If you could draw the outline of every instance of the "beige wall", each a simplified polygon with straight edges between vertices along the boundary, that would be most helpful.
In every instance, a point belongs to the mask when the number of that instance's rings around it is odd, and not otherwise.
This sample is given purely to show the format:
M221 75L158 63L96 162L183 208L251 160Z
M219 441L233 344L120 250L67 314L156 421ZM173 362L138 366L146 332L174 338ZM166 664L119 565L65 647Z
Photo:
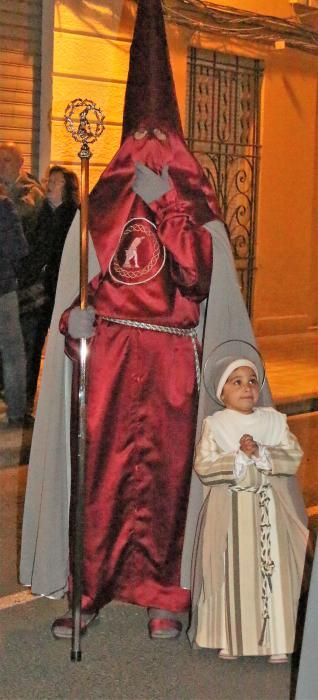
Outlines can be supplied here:
M221 37L206 36L169 24L167 34L181 117L185 122L187 50L190 45L259 58L264 61L265 69L262 90L261 123L261 163L259 185L256 260L253 312L253 322L257 335L301 332L317 324L318 289L317 276L317 220L318 210L317 177L318 140L317 93L318 57L289 49L282 50L238 41L227 42ZM78 146L64 129L63 116L67 103L78 96L93 99L106 115L106 130L97 143L92 146L91 177L92 186L118 147L120 139L123 103L136 4L130 0L110 0L106 7L85 3L81 0L63 0L55 3L53 61L53 89L51 151L51 162L61 162L79 170ZM222 4L276 16L291 17L294 11L288 0L231 0Z
M31 0L22 3L17 0L0 0L0 142L7 141L15 141L20 147L23 153L25 161L25 167L36 175L38 174L39 138L40 118L40 99L41 41L41 21L42 9L40 0Z
M313 291L312 242L317 236L317 223L314 219L315 193L317 184L316 165L317 59L299 52L287 50L270 52L266 58L262 100L261 140L262 150L260 179L257 242L257 253L254 298L254 321L257 334L283 333L303 331L315 323L311 295Z
M78 97L92 99L105 115L105 131L98 141L93 145L90 172L92 186L98 178L101 171L110 160L119 146L121 130L123 104L129 59L129 53L135 5L132 1L114 0L103 7L78 1L70 1L55 4L53 68L52 139L51 144L51 162L58 162L79 170L78 154L79 146L66 131L63 120L65 108L69 102Z
M228 7L236 8L240 10L281 18L288 19L292 18L300 12L304 13L309 4L313 8L318 8L318 0L238 0L222 0L221 5Z
M311 227L311 239L309 245L311 265L310 270L310 301L311 305L310 316L314 327L318 328L318 243L318 100L316 97L315 141L314 162L313 193L313 201Z

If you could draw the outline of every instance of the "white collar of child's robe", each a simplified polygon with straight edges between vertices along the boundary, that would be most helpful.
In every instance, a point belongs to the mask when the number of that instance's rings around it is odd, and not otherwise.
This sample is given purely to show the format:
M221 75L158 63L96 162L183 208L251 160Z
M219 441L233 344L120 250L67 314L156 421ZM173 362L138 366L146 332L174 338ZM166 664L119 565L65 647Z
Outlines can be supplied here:
M230 409L226 409L216 412L209 419L214 438L219 446L224 451L234 451L238 449L240 439L244 433L251 434L255 441L261 444L271 446L278 445L282 441L286 428L286 416L271 407L258 407L250 414L246 414Z

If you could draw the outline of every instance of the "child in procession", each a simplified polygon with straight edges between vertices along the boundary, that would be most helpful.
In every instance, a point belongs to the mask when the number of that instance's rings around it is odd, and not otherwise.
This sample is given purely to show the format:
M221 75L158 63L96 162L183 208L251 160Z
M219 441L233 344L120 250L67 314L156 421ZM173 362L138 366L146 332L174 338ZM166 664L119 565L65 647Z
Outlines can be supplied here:
M233 660L241 656L267 656L270 663L285 663L294 649L296 620L307 544L308 531L299 518L288 488L288 480L297 472L303 454L297 439L289 430L286 416L271 407L258 406L261 380L259 365L243 357L226 357L216 363L211 391L224 409L204 418L201 437L197 447L194 467L208 492L201 511L193 560L192 593L192 618L189 637L194 646L218 649L220 659Z

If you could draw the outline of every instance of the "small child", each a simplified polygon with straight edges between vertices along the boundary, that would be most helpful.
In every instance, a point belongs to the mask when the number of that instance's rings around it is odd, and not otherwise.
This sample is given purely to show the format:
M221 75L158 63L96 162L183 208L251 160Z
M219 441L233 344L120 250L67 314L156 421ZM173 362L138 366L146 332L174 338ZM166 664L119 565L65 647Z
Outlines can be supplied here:
M212 393L223 403L224 409L204 419L200 442L197 447L194 467L202 482L209 490L201 512L194 555L192 590L192 621L188 636L195 646L219 649L219 657L228 660L247 655L269 656L270 663L282 663L287 661L287 654L293 653L297 612L307 543L308 531L299 518L292 500L288 486L289 479L296 473L302 457L302 451L296 438L290 433L285 416L273 408L256 407L260 397L259 374L256 364L247 359L230 357L218 362Z

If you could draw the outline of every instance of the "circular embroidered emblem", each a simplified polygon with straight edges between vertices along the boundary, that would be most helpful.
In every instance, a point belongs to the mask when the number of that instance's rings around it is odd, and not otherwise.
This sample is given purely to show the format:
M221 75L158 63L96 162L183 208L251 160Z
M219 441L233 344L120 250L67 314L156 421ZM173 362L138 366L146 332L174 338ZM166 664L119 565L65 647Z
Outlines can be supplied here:
M121 234L119 244L109 264L109 273L114 280L122 284L133 285L146 283L158 275L164 265L166 257L166 251L164 246L160 242L156 234L156 225L144 217L131 219L126 223Z

